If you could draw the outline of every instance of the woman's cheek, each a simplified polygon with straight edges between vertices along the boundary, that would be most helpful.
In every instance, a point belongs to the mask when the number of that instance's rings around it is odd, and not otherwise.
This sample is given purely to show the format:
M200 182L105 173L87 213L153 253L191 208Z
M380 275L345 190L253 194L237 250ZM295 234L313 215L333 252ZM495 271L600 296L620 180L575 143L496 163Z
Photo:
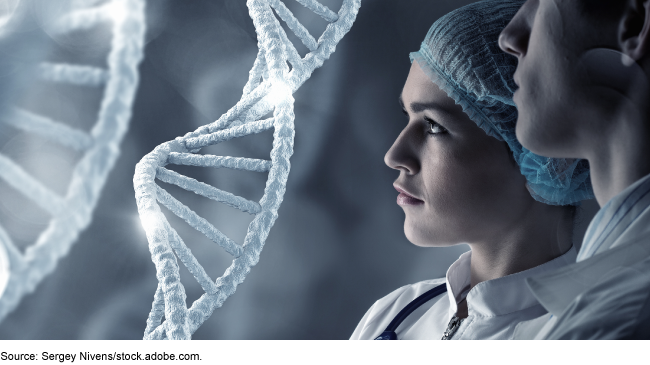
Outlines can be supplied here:
M426 178L426 200L425 211L432 231L436 231L439 233L447 232L443 235L448 235L454 231L458 231L462 226L462 222L467 218L468 202L472 200L473 193L469 185L473 185L471 178L463 166L459 164L451 158L437 159L430 164ZM451 236L446 239L453 239Z
M458 229L467 229L468 223L482 220L485 214L484 207L491 207L494 198L500 195L503 189L504 165L509 168L509 157L500 142L495 139L493 143L473 143L467 142L468 148L451 150L444 155L444 159L439 159L434 168L436 172L431 178L435 183L430 192L435 198L437 214L452 218L447 224ZM486 135L485 138L492 138Z

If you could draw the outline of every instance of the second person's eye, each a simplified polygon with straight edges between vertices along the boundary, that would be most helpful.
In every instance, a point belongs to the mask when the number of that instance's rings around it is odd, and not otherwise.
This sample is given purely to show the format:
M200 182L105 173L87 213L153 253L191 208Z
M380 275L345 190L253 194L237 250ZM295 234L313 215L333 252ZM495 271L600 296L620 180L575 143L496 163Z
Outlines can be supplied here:
M445 133L448 131L446 129L436 122L431 119L427 118L425 118L425 119L429 125L429 129L428 127L427 133L432 134L440 134Z

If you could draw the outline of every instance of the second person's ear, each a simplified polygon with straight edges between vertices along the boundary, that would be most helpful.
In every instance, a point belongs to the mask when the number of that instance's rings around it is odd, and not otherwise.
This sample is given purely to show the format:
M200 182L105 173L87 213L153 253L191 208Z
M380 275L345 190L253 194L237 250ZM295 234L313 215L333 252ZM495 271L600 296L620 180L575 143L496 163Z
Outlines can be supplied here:
M650 0L619 0L627 2L619 27L619 41L623 52L631 58L638 62L645 58L649 57L648 52L650 49Z

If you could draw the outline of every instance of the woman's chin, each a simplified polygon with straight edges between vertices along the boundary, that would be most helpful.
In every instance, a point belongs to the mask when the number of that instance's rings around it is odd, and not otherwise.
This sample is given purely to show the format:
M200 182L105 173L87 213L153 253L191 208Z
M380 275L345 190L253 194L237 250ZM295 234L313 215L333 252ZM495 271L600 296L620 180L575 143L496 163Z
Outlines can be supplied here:
M430 232L423 232L419 230L414 229L410 227L405 224L404 230L406 238L413 244L420 247L448 247L453 246L464 243L458 240L452 239L448 237L443 237L434 233Z
M411 241L415 246L426 248L439 248L450 247L462 244L461 242L453 243L430 242L421 242L415 243Z

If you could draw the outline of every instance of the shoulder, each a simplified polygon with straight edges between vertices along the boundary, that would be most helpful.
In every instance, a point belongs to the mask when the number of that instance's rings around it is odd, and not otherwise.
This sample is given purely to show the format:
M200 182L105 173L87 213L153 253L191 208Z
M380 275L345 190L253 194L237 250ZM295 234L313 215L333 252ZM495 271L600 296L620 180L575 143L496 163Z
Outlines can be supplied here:
M416 283L403 286L397 289L375 302L366 313L359 323L352 336L351 339L373 339L383 332L385 328L390 322L405 306L418 297L428 291L438 286L447 283L445 278L427 280Z
M631 266L615 268L609 272L595 285L577 297L569 306L558 320L557 325L552 329L547 338L552 339L604 339L649 338L648 328L650 323L650 258Z

